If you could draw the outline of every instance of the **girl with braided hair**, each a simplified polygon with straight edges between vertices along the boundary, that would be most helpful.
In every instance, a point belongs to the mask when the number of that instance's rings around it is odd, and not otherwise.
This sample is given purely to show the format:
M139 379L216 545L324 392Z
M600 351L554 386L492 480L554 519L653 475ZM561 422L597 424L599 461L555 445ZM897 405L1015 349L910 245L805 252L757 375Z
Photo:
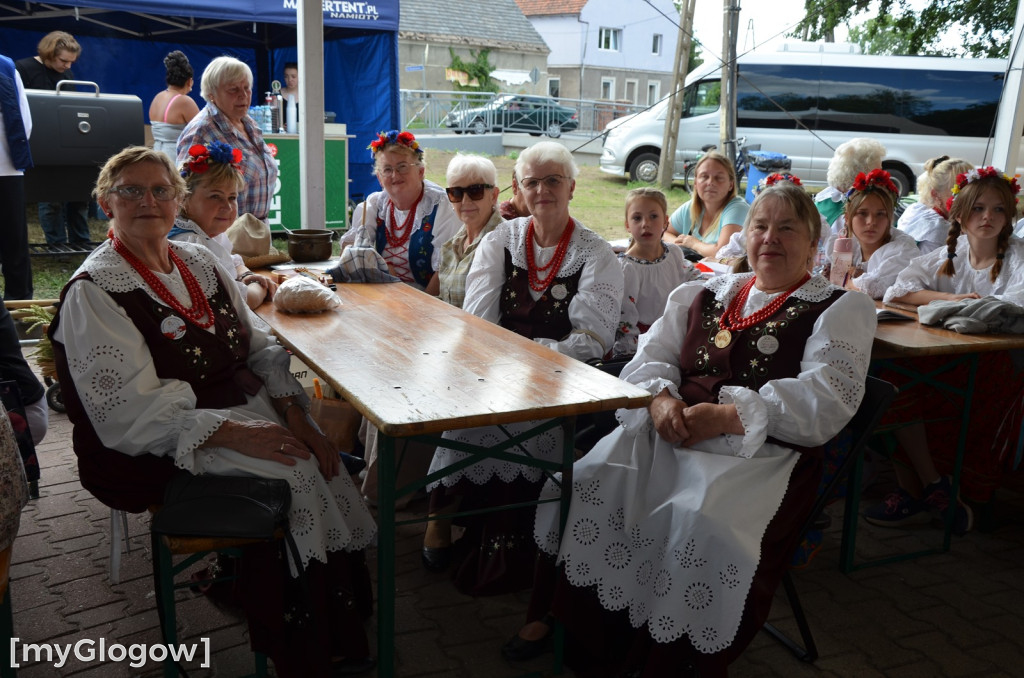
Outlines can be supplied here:
M1024 307L1024 241L1011 237L1018 182L995 168L985 167L959 174L947 203L950 225L946 246L912 260L885 295L883 300L922 306L931 302L992 297ZM899 487L880 504L865 511L865 518L873 524L890 527L929 522L933 516L944 518L949 510L954 510L953 531L961 535L973 526L972 510L955 495L948 474L954 464L962 402L933 386L921 384L901 390L881 424L893 426L899 448L894 464ZM981 356L976 379L986 385L983 393L976 393L971 410L968 434L972 452L964 461L961 490L971 499L988 502L998 482L1000 462L998 438L1006 413L1017 409L1006 404L1020 399L1024 380L1014 368L1007 352L995 352ZM942 356L905 361L911 370L921 373L933 372L947 361ZM943 374L947 383L962 384L966 377L966 364ZM908 380L895 370L887 370L881 377L900 386Z
M984 167L959 175L947 203L950 225L945 247L916 259L898 277L895 284L885 293L884 302L894 301L916 305L926 304L934 300L954 300L992 296L1024 306L1024 241L1011 239L1017 194L1020 190L1015 178L1008 177L993 167Z

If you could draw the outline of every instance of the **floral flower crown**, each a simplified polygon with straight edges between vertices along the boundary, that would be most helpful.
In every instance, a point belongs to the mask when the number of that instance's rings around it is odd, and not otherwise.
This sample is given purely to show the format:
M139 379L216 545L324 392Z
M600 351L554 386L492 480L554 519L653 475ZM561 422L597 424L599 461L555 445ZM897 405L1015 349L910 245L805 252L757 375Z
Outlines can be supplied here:
M955 183L951 189L952 195L947 199L946 204L947 212L951 210L956 197L961 190L969 184L980 179L990 177L1000 178L1007 182L1014 197L1015 203L1019 201L1018 195L1021 190L1017 180L1017 175L1011 177L992 166L977 168L958 175Z
M241 173L241 163L243 156L241 149L233 148L224 142L212 141L206 146L197 144L190 147L188 152L189 158L184 164L180 172L182 177L186 178L191 174L204 174L209 168L211 163L229 164Z
M788 181L798 186L802 186L801 180L795 175L788 173L774 173L759 180L757 186L753 189L755 195L759 194L767 187L773 186L781 181Z
M377 139L371 142L367 148L371 150L374 159L377 153L385 149L386 146L393 145L399 145L404 146L414 151L421 160L424 152L411 132L405 131L391 130L386 132L382 131L378 133Z
M898 200L900 192L896 184L892 181L891 176L888 172L882 169L875 169L866 174L862 172L858 174L854 180L852 187L846 194L847 199L851 198L855 192L861 192L874 189L882 189L890 192L894 200Z

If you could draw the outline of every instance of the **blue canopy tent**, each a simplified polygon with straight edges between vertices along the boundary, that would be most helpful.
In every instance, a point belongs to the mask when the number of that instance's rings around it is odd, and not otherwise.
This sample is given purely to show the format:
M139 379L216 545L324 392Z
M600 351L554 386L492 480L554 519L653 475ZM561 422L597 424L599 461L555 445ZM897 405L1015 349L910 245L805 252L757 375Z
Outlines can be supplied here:
M15 60L36 54L37 41L50 30L64 30L74 35L84 49L73 69L77 79L95 81L104 93L135 94L146 105L164 85L163 56L177 48L188 54L198 77L213 58L229 53L250 65L254 74L254 104L261 103L272 79L282 79L284 62L299 60L296 21L297 0L67 0L62 4L23 2L0 5L0 52ZM399 0L378 0L374 4L334 0L318 0L315 4L323 9L323 94L325 110L336 112L336 120L346 124L352 135L349 174L352 194L367 194L379 188L373 176L370 153L362 151L381 129L397 128L399 95L397 41ZM202 108L198 84L192 94Z

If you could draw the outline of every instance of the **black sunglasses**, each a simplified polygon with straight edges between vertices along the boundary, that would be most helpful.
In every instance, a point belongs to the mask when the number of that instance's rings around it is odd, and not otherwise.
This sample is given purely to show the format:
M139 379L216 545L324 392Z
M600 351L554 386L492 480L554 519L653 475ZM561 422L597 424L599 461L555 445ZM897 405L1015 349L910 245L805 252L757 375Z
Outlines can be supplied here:
M452 187L446 188L446 192L450 201L454 203L461 202L464 194L467 194L471 200L481 200L484 196L486 190L494 188L492 184L475 184L467 187Z

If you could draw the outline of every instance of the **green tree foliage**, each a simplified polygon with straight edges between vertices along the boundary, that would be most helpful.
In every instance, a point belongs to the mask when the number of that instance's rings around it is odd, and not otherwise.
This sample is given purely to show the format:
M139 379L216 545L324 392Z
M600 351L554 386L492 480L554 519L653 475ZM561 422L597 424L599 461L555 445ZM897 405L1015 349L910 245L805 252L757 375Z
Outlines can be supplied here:
M914 10L907 0L878 0L877 5L864 0L805 0L805 17L791 35L806 40L833 40L835 27L852 21L869 11L875 16L862 24L850 29L850 40L859 44L866 53L919 55L924 54L942 54L950 56L1007 57L1017 4L1006 0L933 0L920 12ZM952 48L939 45L952 33L959 36L958 45Z
M467 73L469 77L469 83L476 81L476 85L471 84L463 85L458 82L452 82L456 91L475 92L499 92L500 88L496 81L492 80L489 74L496 69L488 60L490 50L484 48L478 52L469 52L475 61L466 62L457 55L453 48L449 47L451 62L450 68Z

